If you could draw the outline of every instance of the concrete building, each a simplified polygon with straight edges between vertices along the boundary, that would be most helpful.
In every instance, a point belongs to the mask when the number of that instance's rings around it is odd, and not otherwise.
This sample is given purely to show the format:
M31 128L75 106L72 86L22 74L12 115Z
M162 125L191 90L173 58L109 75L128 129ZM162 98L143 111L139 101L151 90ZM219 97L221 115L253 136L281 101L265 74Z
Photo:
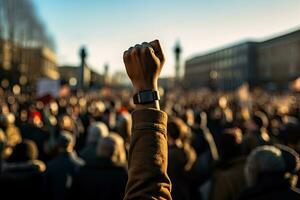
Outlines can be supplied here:
M300 76L300 30L298 30L293 32L270 39L262 42L258 44L257 51L257 71L256 73L258 78L257 82L262 85L268 89L287 89L290 82L294 80Z
M79 70L80 70L78 66L61 66L57 68L59 69L58 70L60 75L60 79L67 82L71 87L76 87L78 83L79 79Z
M95 87L99 87L104 85L108 83L107 79L105 74L98 74L100 73L93 71L95 70L91 70L91 86Z
M9 70L11 67L11 56L12 58L11 51L11 45L8 41L2 40L0 40L0 62L1 70Z
M54 80L60 79L59 78L59 74L56 63L56 57L54 53L54 52L47 48L25 48L27 49L22 49L21 54L21 60L20 69L19 69L22 75L26 76L28 79L28 83L32 83L33 84L40 78L48 78Z
M17 84L34 86L36 82L39 78L47 78L55 80L59 79L59 74L56 65L56 57L54 52L47 48L38 47L32 48L25 48L13 45L8 41L0 40L0 80L8 80L10 86Z
M175 78L173 77L161 77L163 78L159 78L158 81L158 85L163 88L166 89L172 89L174 86L176 82L176 76Z
M255 68L254 67L255 61L255 42L245 42L232 46L208 53L208 54L201 55L186 61L185 76L185 86L189 88L197 88L200 86L208 86L213 88L217 88L221 89L226 90L234 89L240 85L245 81L251 81L252 75L251 69Z
M77 89L79 86L80 77L81 73L81 68L78 66L62 66L58 67L61 79L61 80L65 81L72 87ZM93 87L98 87L103 85L104 83L104 76L98 73L91 69L87 66L85 66L84 71L84 87L88 89L88 88Z
M300 30L299 30L260 42L252 41L247 41L213 51L190 59L186 61L185 68L184 82L186 87L193 89L204 87L209 87L224 90L231 90L235 89L243 83L248 82L250 86L260 86L269 89L283 89L287 88L290 82L300 75Z

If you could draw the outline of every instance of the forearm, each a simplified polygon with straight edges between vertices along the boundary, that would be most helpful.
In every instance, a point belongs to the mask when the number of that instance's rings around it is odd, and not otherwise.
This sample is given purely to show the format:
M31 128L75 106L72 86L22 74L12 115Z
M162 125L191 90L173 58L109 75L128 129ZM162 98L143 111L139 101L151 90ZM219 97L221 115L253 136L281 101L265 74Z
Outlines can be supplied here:
M168 156L167 133L166 129L167 123L167 116L165 112L160 111L157 93L153 97L145 101L139 101L143 98L138 98L136 109L132 114L133 122L132 134L128 160L129 170L129 175L125 193L125 199L171 199L171 184L167 174L167 154ZM135 95L143 95L138 92L153 90L157 91L157 81L165 60L162 49L158 40L154 40L153 42L138 44L130 48L124 52L123 57L127 73L132 83ZM146 102L151 102L153 103L143 104Z
M151 105L145 105L141 106L132 114L133 120L133 132L129 154L129 178L126 189L125 199L171 199L171 184L167 174L167 134L166 129L167 117L166 113L158 110L155 104Z

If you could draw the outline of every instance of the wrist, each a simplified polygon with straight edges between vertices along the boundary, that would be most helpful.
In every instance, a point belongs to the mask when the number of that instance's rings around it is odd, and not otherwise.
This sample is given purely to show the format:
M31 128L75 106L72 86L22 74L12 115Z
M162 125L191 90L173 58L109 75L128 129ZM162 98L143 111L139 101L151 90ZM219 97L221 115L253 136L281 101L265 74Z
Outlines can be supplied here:
M152 90L158 91L158 87L157 83L153 84L145 85L140 85L136 86L136 84L133 89L134 89L134 94L136 94L143 91ZM152 108L160 110L158 109L160 109L159 100L156 100L150 103L144 104L136 104L135 110L136 109L141 109Z
M153 83L155 84L143 85L135 85L133 86L133 90L134 94L135 94L142 91L151 90L158 90L158 88L157 83Z

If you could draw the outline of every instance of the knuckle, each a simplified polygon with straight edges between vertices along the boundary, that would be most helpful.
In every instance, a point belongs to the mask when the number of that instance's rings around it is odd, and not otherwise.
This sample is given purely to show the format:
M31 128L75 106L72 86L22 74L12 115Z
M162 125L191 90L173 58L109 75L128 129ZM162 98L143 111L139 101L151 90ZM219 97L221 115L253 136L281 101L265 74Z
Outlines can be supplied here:
M146 47L143 47L143 53L149 54L151 51L151 47L150 49L147 45Z
M124 58L128 56L128 51L127 50L123 52L123 56Z
M138 52L137 48L133 48L131 51L131 55L134 56L138 54Z
M131 47L126 51L130 54L133 49L133 47Z

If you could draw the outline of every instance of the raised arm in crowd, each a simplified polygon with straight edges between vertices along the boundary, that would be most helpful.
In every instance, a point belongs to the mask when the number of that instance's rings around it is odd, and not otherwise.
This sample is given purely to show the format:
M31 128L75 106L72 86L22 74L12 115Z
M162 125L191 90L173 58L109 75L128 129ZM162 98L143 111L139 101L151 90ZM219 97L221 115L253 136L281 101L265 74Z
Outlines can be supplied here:
M125 193L125 199L172 199L171 194L171 183L167 173L168 156L167 133L167 114L160 110L159 101L158 88L157 81L165 60L159 41L157 40L148 43L145 42L140 45L138 44L124 52L124 61L127 73L133 85L135 95L134 100L136 107L132 114L133 123L132 132L132 137L130 146L128 164L129 170L128 180Z

